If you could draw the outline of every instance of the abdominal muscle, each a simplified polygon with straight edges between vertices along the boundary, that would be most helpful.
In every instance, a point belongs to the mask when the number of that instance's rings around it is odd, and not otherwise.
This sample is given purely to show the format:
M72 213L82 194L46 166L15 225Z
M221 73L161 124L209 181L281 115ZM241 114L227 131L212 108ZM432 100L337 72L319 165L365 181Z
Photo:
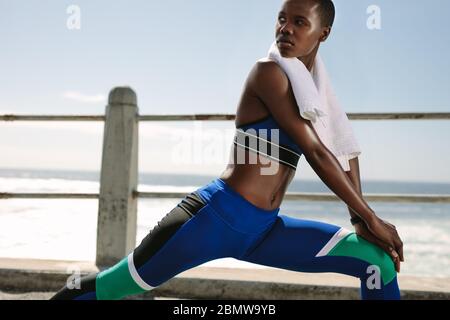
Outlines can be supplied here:
M261 209L270 210L276 209L280 206L287 189L295 174L295 170L287 166L270 159L264 156L254 156L258 161L249 162L249 151L245 150L238 150L245 153L245 163L237 163L236 158L237 148L234 144L230 157L230 161L225 169L220 176L232 189L240 194L247 200ZM267 175L263 175L264 170L270 170L271 174ZM264 159L262 163L260 157Z

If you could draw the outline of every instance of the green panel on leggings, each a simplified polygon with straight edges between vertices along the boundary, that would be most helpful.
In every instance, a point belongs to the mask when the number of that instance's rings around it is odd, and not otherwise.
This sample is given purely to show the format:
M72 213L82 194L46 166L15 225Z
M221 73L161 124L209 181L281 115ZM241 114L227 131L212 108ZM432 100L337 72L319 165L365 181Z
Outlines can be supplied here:
M128 257L125 257L115 265L99 273L96 278L96 295L98 300L117 300L128 295L137 294L147 291L136 284L131 275L128 268Z
M394 279L396 275L394 264L391 258L384 250L379 247L356 235L356 233L351 233L342 239L328 254L331 256L351 256L365 261L380 268L381 276L385 285Z

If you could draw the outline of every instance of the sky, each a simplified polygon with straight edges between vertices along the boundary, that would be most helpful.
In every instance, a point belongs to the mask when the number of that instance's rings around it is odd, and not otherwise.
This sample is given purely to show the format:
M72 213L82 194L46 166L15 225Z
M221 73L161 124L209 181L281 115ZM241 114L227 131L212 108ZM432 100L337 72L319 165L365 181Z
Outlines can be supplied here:
M104 114L108 93L113 87L127 85L137 92L139 113L143 115L158 114L235 113L246 77L256 61L265 56L274 39L276 19L282 0L173 0L169 1L41 0L0 0L0 36L2 47L0 54L0 114ZM336 93L345 112L450 112L450 42L446 23L450 5L448 0L415 1L397 0L335 0L336 18L331 35L319 51L326 65ZM359 159L362 179L443 182L450 182L450 121L351 121L352 126L362 149ZM78 122L0 122L0 168L18 168L84 170L100 170L104 123ZM141 122L139 126L139 172L176 173L218 175L225 169L234 131L234 121L210 122ZM319 179L303 156L294 179ZM379 10L379 29L368 28L368 22L374 15L368 9L375 5ZM79 11L79 25L75 24L73 6Z

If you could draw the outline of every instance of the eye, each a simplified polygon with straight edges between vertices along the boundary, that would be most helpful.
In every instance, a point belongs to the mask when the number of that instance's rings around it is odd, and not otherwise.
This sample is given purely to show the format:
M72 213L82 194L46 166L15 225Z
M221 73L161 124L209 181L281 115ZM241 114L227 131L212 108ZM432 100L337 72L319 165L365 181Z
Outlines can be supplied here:
M303 21L301 20L297 20L298 24L303 24Z
M283 19L284 21L284 17L279 17L279 19L278 17L279 21Z

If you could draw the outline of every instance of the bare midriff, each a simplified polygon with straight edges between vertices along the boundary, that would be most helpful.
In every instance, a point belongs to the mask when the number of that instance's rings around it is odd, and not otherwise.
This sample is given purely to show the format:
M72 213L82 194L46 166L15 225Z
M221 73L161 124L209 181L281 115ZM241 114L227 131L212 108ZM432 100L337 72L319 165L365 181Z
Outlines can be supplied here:
M222 173L220 178L226 182L232 189L240 194L247 200L259 208L267 210L272 210L279 207L290 183L295 175L295 170L285 165L278 163L272 163L276 161L267 158L263 165L260 161L259 157L256 164L248 163L241 164L239 163L229 163L227 167ZM261 170L268 167L277 168L276 173L268 175L263 175ZM233 149L234 156L236 153L236 145ZM244 152L248 155L249 151L244 150Z

